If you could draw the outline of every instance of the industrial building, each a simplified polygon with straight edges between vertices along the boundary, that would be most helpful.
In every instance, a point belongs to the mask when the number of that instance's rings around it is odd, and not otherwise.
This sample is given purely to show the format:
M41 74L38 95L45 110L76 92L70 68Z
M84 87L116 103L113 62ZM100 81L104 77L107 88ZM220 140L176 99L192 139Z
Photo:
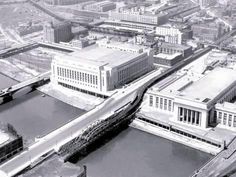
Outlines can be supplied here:
M109 14L109 19L112 20L128 21L129 22L139 23L153 25L161 25L167 22L168 18L168 17L167 13L163 13L161 12L157 14L155 13L146 12L145 9L141 9L136 7L129 10L123 10L119 9L119 11L110 11Z
M52 23L54 22L46 23L44 26L44 30L43 28L44 34L44 41L57 43L62 42L67 42L71 40L72 38L72 26L70 22L66 21L62 22Z
M131 45L125 45L124 43L114 44L109 45L108 41L108 45L101 43L87 47L77 52L60 56L56 56L52 63L52 73L51 80L53 84L59 85L83 92L101 97L107 97L107 92L119 87L141 76L149 71L153 69L153 62L152 57L148 55L148 53L143 51L139 46Z
M188 125L205 129L206 128L213 125L217 122L217 118L215 114L215 109L217 110L218 118L218 123L220 119L219 116L220 106L216 103L221 103L232 100L236 95L236 71L231 69L221 68L215 68L214 70L206 74L199 79L197 79L186 73L182 74L177 73L172 75L161 81L148 90L147 94L148 96L148 105L152 108L164 113L172 115L172 121Z
M84 2L86 0L44 0L45 3L52 5L71 5L76 4L80 2Z
M193 52L192 47L190 46L178 44L175 44L163 42L159 45L158 49L159 53L170 54L181 53L183 57L187 57L191 55Z
M166 42L176 44L182 44L183 38L183 33L177 28L176 28L169 26L158 26L160 27L156 27L156 35L161 36L163 36L165 41Z
M214 23L209 23L207 24L196 24L192 25L193 36L199 38L200 40L209 41L214 41L216 40L223 35L223 31L222 30L221 25L218 25Z
M19 152L23 150L23 140L22 136L18 135L15 129L9 124L1 128L0 135L0 163L8 159Z
M160 53L158 54L153 56L154 65L157 65L167 67L171 67L173 66L182 60L183 58L181 53L167 54Z
M116 8L116 4L112 2L108 1L102 1L98 2L90 3L86 5L83 7L84 9L85 10L99 12L106 12L112 10Z

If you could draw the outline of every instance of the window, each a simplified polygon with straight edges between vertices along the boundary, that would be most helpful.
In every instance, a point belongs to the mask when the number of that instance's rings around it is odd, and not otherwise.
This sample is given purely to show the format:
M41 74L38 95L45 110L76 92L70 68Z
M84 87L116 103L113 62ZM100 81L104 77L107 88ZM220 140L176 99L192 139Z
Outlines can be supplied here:
M163 107L163 98L160 98L160 109L164 108Z
M156 97L156 108L160 107L159 106L159 97Z
M223 125L226 125L227 115L227 113L224 113L223 120Z
M150 95L149 98L149 106L153 106L153 96Z
M231 126L232 124L232 114L229 114L228 125Z
M164 110L167 110L167 99L164 99Z
M217 123L221 123L222 119L222 112L219 112L218 115Z
M234 116L233 127L236 127L236 116Z
M171 109L172 105L172 101L170 100L169 99L168 110L168 111L172 111L172 107Z

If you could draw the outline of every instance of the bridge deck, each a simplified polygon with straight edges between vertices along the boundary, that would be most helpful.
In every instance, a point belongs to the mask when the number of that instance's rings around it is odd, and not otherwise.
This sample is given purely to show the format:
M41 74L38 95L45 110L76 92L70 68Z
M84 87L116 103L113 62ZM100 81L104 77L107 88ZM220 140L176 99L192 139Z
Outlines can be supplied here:
M51 72L52 71L47 71L49 72L46 72L30 79L25 81L12 86L1 91L3 92L0 95L1 96L3 96L10 93L10 92L14 92L20 89L33 84L40 81L41 80L49 79Z
M236 137L229 145L226 150L221 151L221 152L210 161L206 164L193 175L192 177L207 177L222 176L222 174L221 173L229 166L236 161L236 157L235 159L236 153L235 154L236 146Z

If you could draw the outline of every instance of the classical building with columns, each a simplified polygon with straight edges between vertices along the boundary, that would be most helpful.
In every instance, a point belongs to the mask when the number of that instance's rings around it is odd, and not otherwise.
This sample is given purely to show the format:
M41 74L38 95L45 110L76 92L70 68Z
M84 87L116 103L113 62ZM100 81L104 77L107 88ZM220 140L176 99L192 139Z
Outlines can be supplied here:
M217 122L220 126L228 129L232 129L235 130L236 128L236 105L235 103L225 102L224 103L220 103L216 104L215 109L216 107L216 118ZM235 94L236 96L236 93Z
M226 101L231 101L236 95L236 71L230 69L222 68L215 68L214 70L208 73L200 78L195 78L187 73L183 74L174 74L170 76L158 83L148 90L147 94L148 96L148 105L154 109L164 113L172 115L171 120L177 122L188 125L201 128L206 128L215 124L219 118L217 120L215 108L217 111L220 108L217 103L222 103Z

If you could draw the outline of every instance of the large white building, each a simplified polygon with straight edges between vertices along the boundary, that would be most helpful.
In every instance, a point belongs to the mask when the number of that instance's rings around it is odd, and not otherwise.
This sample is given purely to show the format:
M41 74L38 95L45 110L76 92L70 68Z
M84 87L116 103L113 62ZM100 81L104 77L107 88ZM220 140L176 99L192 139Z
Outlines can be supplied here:
M141 76L153 68L153 60L151 56L148 56L148 52L144 52L137 46L132 46L130 50L126 44L126 50L121 48L117 48L109 46L100 46L96 44L85 48L80 51L60 56L56 56L52 63L52 73L51 80L53 84L57 84L76 90L84 92L102 97L107 96L107 92L121 86L126 83L131 81Z
M165 42L177 44L182 44L183 38L183 34L180 30L180 29L169 26L160 26L156 27L156 35L161 36L163 36L165 40Z
M162 112L172 115L172 120L184 124L201 128L205 128L216 123L215 108L215 103L221 103L225 101L230 101L236 94L236 71L230 69L222 68L215 68L215 69L198 80L194 80L192 77L187 74L174 74L163 80L147 91L148 96L149 106Z
M216 110L216 118L217 122L221 127L233 130L236 130L236 105L235 103L225 102L224 103L220 103L216 104L215 108ZM236 96L236 93L235 94Z

